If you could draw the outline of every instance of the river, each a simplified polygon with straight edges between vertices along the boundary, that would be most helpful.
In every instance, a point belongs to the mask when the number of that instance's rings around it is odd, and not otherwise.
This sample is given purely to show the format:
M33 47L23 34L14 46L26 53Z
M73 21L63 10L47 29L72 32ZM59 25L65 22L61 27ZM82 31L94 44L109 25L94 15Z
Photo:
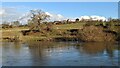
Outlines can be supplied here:
M27 43L19 42L2 42L2 66L118 66L118 57L119 59L118 53L120 50L118 47L120 44L116 43L100 43L91 42L87 43L83 42L25 42Z

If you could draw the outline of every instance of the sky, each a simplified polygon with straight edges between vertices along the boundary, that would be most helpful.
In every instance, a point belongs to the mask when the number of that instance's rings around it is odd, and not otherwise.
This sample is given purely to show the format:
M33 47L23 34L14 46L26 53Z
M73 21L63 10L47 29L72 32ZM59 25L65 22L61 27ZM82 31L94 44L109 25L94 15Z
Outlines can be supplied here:
M108 18L110 17L114 18L118 18L118 3L116 2L3 2L2 5L2 9L0 9L1 11L0 10L0 15L2 15L2 19L3 21L5 20L9 20L9 21L18 19L19 18L25 15L30 11L28 10L35 9L40 9L44 11L48 14L53 16L53 18L51 19L56 20L71 18L77 18L81 16L90 16L94 15L101 16Z
M119 0L0 0L3 2L119 2Z

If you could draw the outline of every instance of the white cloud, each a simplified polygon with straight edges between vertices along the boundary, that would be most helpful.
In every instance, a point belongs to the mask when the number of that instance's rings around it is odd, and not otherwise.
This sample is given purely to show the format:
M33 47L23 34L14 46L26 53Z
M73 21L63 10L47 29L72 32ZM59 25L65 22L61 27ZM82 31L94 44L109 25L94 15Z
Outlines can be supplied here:
M82 16L79 18L80 20L85 19L90 19L90 16Z
M10 22L16 20L18 20L23 24L27 23L27 20L30 19L30 13L28 12L24 12L18 11L21 9L17 10L19 8L17 7L4 7L0 9L0 20L1 20L2 18L2 21L0 21L0 23L1 25L2 22L3 21L3 22L6 21ZM57 14L46 12L45 13L50 16L50 21L59 21L68 19L73 20L75 20L77 18L81 19L79 20L84 19L91 19L92 17L92 20L103 20L103 21L107 20L105 17L101 16L94 15L90 16L84 16L71 18L67 18L60 14ZM26 8L28 7L24 7L24 9Z
M64 17L60 14L58 14L56 15L60 18L62 18Z
M48 12L44 12L51 17L54 16Z
M0 19L2 19L2 21L1 23L1 20L0 22L1 25L3 21L4 22L5 21L6 21L10 22L16 20L18 20L23 24L27 23L27 20L30 19L30 15L29 17L30 13L28 12L20 12L18 9L17 11L18 7L2 7L4 8L0 9ZM50 21L57 21L60 20L58 21L63 20L66 18L62 15L60 14L55 14L47 12L44 12L49 15L50 15ZM19 6L19 8L20 8L20 7ZM25 8L24 7L24 9L25 9ZM29 10L28 9L28 11L29 11Z
M2 16L5 12L6 11L2 8L0 8L0 16Z
M66 19L63 15L59 14L54 14L47 12L45 13L50 16L50 21L60 21Z
M0 17L1 15L0 19L2 19L2 22L0 22L1 25L4 21L10 22L18 19L19 17L22 13L21 14L18 10L17 12L17 8L13 7L2 7L4 8L0 9L1 10L0 13Z
M48 21L58 21L65 20L65 17L63 15L59 14L52 14L48 12L44 12L51 17L50 18ZM30 19L30 15L32 15L28 12L26 12L26 13L22 15L19 17L19 21L24 24L27 23L28 19Z
M78 19L83 20L81 19L90 20L90 19L93 20L98 20L107 21L107 18L106 18L102 16L93 15L91 16L82 16Z
M26 12L26 13L21 15L18 19L20 22L20 23L25 24L27 24L28 18L29 20L31 15L30 12Z

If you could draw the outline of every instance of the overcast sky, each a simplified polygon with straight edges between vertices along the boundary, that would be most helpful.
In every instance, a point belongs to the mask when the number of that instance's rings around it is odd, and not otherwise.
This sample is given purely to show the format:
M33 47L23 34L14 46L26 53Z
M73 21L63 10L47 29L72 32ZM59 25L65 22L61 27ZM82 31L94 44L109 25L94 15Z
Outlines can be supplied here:
M2 20L5 21L5 20L10 21L19 19L21 17L26 15L29 11L29 10L34 9L41 9L47 13L48 14L52 16L52 20L57 20L71 18L71 19L73 18L77 18L81 16L93 16L91 15L103 16L107 18L111 17L114 18L118 18L118 3L116 2L3 2L2 4L2 8L0 10L0 15L2 16ZM25 24L25 22L27 20L23 20Z

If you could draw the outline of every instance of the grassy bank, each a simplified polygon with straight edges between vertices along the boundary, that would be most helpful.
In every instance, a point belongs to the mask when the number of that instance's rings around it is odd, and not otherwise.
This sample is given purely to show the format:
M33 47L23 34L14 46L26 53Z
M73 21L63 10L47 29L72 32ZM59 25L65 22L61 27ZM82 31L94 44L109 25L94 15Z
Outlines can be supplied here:
M19 40L22 41L49 41L57 38L66 39L71 38L69 39L74 38L80 37L81 36L77 36L81 34L78 34L84 31L85 31L87 32L82 34L87 34L86 37L87 35L89 39L90 36L88 35L91 34L94 36L97 36L97 33L99 33L100 30L98 30L104 27L97 27L96 26L92 24L92 26L95 26L95 27L88 27L87 29L85 28L89 25L86 26L85 27L86 23L79 22L77 23L66 24L62 24L56 25L58 24L51 24L53 25L49 28L52 30L49 31L45 30L47 26L48 25L42 24L41 27L42 28L41 32L34 32L36 33L32 32L29 32L28 35L23 35L21 31L29 30L29 28L24 26L25 27L16 27L12 28L2 29L0 33L2 34L1 40L0 41L8 41L8 38L12 39L10 38L16 39L14 38L19 37ZM107 27L109 28L103 28L105 29L116 32L116 33L120 34L120 30L119 32L120 26L116 26L112 25L112 26ZM97 30L95 30L96 32L94 32L94 28ZM92 29L92 33L91 33L90 29ZM101 32L100 36L102 34ZM84 35L80 35L82 36L84 36ZM118 36L119 38L120 36L120 35ZM97 38L99 39L98 36ZM89 22L87 23L89 24ZM82 29L83 31L81 31ZM93 39L92 37L91 39ZM84 30L85 29L87 30ZM102 33L102 30L101 31ZM103 35L104 37L104 34ZM102 38L101 39L102 41Z
M2 39L7 37L10 38L14 38L15 36L19 36L20 40L25 41L31 41L42 40L46 40L51 38L62 37L64 36L56 35L60 33L60 32L64 32L69 29L78 29L82 28L83 24L79 23L73 23L71 24L65 24L57 25L53 25L52 28L53 31L51 32L45 32L44 30L42 31L46 34L37 33L25 36L22 35L21 31L24 30L29 30L29 28L27 27L18 27L12 28L2 29L1 33L2 35L2 37L0 41L6 41L8 40L4 40ZM44 25L43 27L45 27Z

